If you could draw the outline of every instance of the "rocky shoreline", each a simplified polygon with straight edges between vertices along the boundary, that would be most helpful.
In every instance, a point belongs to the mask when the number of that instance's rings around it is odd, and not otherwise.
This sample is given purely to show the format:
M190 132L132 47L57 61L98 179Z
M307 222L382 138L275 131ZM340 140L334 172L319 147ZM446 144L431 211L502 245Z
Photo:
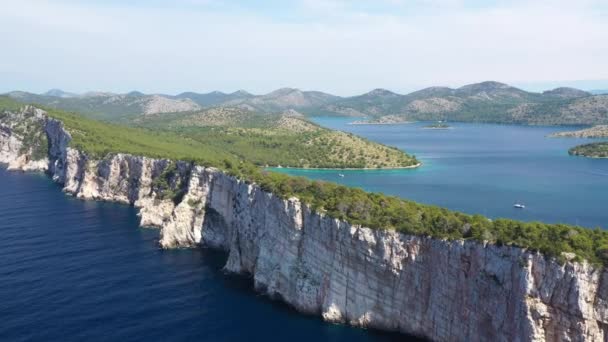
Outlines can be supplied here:
M598 125L593 127L575 131L570 131L553 133L548 137L557 138L604 138L608 137L608 125Z
M300 312L321 316L324 320L417 335L437 341L600 341L608 339L608 271L585 262L567 261L563 264L524 249L462 240L450 241L403 234L388 230L375 230L347 223L316 212L295 198L283 199L215 169L189 163L121 154L111 154L102 159L91 159L86 153L69 147L71 136L60 122L33 107L27 107L19 113L8 113L0 121L0 160L13 170L44 171L68 193L79 198L120 202L139 208L140 225L160 228L160 245L164 248L174 248L206 246L225 250L228 254L225 271L251 275L256 290L291 305ZM18 129L24 121L33 122L42 128L48 142L48 155L37 160L24 139L28 135ZM167 198L158 183L162 178L179 197Z

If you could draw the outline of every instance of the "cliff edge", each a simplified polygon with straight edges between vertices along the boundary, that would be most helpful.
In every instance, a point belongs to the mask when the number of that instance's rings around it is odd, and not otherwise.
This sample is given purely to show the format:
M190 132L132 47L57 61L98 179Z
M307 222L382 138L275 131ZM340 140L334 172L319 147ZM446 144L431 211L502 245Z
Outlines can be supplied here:
M608 272L586 262L567 261L563 264L524 249L462 240L449 241L357 226L317 213L296 198L284 199L214 169L188 163L115 153L98 160L70 147L71 136L59 121L48 117L44 111L29 106L20 111L0 115L0 162L8 164L10 169L45 171L70 194L79 198L121 202L140 208L141 225L160 227L160 245L164 248L208 246L225 250L228 254L225 270L250 275L257 290L271 297L285 301L301 312L321 316L325 320L365 327L399 331L439 341L605 341L608 337ZM39 154L44 147L48 153Z

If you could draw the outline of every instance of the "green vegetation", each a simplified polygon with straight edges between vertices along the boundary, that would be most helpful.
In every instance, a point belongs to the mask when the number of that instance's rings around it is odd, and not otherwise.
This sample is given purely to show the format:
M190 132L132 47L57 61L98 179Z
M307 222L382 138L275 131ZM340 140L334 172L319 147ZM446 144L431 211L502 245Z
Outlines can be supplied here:
M38 120L32 120L34 115L30 113L26 113L22 120L17 123L12 123L12 131L21 136L23 143L19 152L23 154L29 152L33 159L37 160L45 158L48 152L48 142L42 126ZM8 110L18 110L22 105L4 96L0 96L0 108ZM0 123L6 115L5 111L0 111Z
M572 148L568 151L570 155L574 155L581 156L596 158L608 158L608 142L597 142L595 143L591 143L577 146Z
M97 158L101 158L110 153L126 153L151 157L193 161L205 165L218 165L225 159L237 161L236 157L219 148L212 146L206 146L195 140L170 132L154 131L140 128L136 128L102 122L86 118L75 114L46 108L50 116L62 121L72 136L72 146L88 153Z
M20 153L24 154L29 151L33 160L38 160L43 159L47 156L49 147L47 137L42 127L38 121L33 121L25 120L17 127L13 127L13 131L22 136L23 145L21 146Z
M171 199L176 205L180 203L186 191L185 184L181 184L180 181L182 178L179 173L176 162L171 161L166 167L161 175L155 179L152 184L152 188L160 195L158 199L162 200Z
M207 166L214 166L240 179L258 184L264 190L284 198L297 197L313 209L329 216L374 229L390 229L405 233L444 239L466 239L489 242L500 245L511 245L535 250L564 261L563 252L575 253L577 260L586 259L593 263L608 265L608 232L598 229L591 230L569 225L534 222L528 223L505 219L491 220L479 215L468 215L438 207L425 205L378 193L372 193L327 182L311 180L263 170L254 164L211 146L207 146L193 139L170 133L114 125L83 118L76 115L50 110L50 115L63 121L68 130L74 135L72 146L96 156L118 152L130 153L176 160L185 159ZM179 202L183 197L183 184L179 184L180 168L176 162L171 162L154 182L153 187L163 193L162 197ZM197 206L196 201L189 201L188 205Z
M444 123L439 122L437 123L436 123L424 126L423 128L430 129L447 129L452 127Z
M387 168L412 166L418 164L417 160L397 149L372 142L352 134L326 129L299 117L275 114L260 114L233 108L214 108L203 112L183 114L164 114L142 118L136 121L137 126L160 131L170 131L178 135L198 142L205 146L210 146L262 166L281 166L311 168Z
M245 163L236 168L229 169L228 172L243 179L247 179L258 184L265 190L286 198L296 196L317 211L352 223L376 229L392 229L408 234L428 236L444 239L470 239L503 245L509 245L532 249L563 260L562 252L575 253L577 260L584 258L591 262L608 264L608 232L600 229L592 230L569 225L534 222L529 223L506 219L491 220L479 215L468 215L438 207L425 205L378 193L371 193L355 188L351 188L323 181L312 181L302 177L294 177L272 172L262 171Z
M0 96L0 109L4 110L13 111L20 109L24 105L6 96ZM5 115L3 112L1 115Z

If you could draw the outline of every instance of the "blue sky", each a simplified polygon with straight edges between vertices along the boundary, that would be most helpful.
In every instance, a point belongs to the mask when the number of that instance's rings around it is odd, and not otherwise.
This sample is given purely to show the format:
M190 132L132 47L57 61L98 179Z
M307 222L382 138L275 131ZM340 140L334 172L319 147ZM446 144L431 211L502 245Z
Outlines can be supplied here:
M289 0L282 1L154 0L142 1L4 0L0 14L0 92L18 89L39 92L55 87L77 92L96 90L124 92L136 89L146 92L175 93L189 90L203 92L214 90L231 91L243 89L256 93L264 93L285 86L326 91L341 95L352 95L380 87L403 93L433 85L455 86L486 80L496 80L533 90L540 90L562 85L591 89L608 87L608 2L604 0L483 1L479 0Z

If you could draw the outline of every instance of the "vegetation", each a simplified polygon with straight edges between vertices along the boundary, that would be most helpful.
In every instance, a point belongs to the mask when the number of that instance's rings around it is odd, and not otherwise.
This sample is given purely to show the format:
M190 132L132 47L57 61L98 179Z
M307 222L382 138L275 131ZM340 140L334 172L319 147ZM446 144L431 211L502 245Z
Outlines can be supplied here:
M574 131L569 131L553 133L548 137L558 137L589 138L604 138L608 137L608 125L597 125L590 128L587 128Z
M22 121L15 123L10 123L12 131L21 136L23 143L20 150L20 153L24 154L29 152L33 159L37 160L45 158L48 152L48 143L47 138L42 126L38 120L33 120L33 114L29 113L25 113ZM23 106L5 97L0 96L0 108L5 108L9 110L16 110ZM0 110L0 124L6 115L7 114Z
M372 193L323 181L314 181L304 178L266 171L251 163L212 146L207 146L198 141L175 134L114 125L83 118L76 115L57 111L49 111L50 115L63 121L68 130L74 135L72 146L98 156L114 152L121 152L173 159L185 159L208 166L215 166L240 179L258 184L262 189L284 198L297 197L316 211L355 224L377 229L390 229L405 233L444 239L467 239L528 248L565 261L564 252L574 253L576 260L586 259L593 263L608 265L608 232L598 229L591 230L569 225L534 222L528 223L505 219L491 220L479 215L468 215L438 207L425 205L378 193ZM178 184L180 171L176 162L171 162L165 169L164 173L154 181L154 187L176 202L181 201L183 196L182 185ZM195 206L199 204L193 201L188 205Z
M479 215L468 215L438 207L425 205L378 193L371 193L355 188L351 188L323 181L312 181L305 178L264 171L246 164L242 164L227 171L243 179L247 179L260 185L264 190L286 198L294 196L311 206L315 210L333 217L364 226L376 229L391 229L408 234L428 236L444 239L470 239L503 245L509 245L527 248L564 260L563 252L575 253L577 260L586 259L594 263L608 264L608 232L598 229L592 230L569 225L534 222L529 223L506 219L491 220Z
M81 150L86 151L94 157L101 158L110 153L127 153L137 155L143 155L155 158L161 158L192 161L206 165L217 165L226 159L236 161L236 157L220 148L205 145L195 140L170 132L155 131L102 122L82 117L78 115L53 109L46 109L50 116L62 121L72 136L72 146Z
M447 129L452 127L450 125L441 122L437 122L439 123L436 123L424 126L423 128L430 129Z
M568 151L570 155L574 155L581 156L597 158L608 158L608 142L597 142L595 143L591 143L577 146L572 148Z
M136 121L137 126L160 131L169 131L207 146L212 146L258 165L267 166L281 166L311 168L387 168L415 166L419 161L397 149L372 142L352 134L325 129L303 118L277 114L261 114L234 108L214 108L203 112L186 114L164 114L142 118Z

